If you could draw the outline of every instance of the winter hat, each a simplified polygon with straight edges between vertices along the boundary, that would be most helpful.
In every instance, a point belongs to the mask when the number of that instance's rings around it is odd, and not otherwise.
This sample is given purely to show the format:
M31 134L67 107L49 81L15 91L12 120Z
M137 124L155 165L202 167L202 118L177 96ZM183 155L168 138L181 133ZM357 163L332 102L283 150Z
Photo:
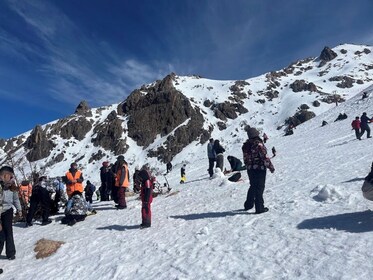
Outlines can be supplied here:
M77 168L77 164L78 163L75 162L71 163L70 167L73 168L75 165Z
M120 161L124 161L124 157L125 156L121 155L117 157L117 160Z
M259 131L255 128L252 127L247 130L247 134L249 138L254 138L259 136Z
M0 168L0 173L7 172L14 174L14 171L12 167L8 166L4 166Z

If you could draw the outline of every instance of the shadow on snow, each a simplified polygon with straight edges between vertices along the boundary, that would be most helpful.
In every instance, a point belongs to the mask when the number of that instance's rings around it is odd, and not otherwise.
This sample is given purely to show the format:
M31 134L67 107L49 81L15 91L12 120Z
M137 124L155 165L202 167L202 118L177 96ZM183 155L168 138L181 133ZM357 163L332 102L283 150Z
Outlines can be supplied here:
M310 229L308 230L317 229L334 229L348 232L353 233L357 233L368 232L373 231L373 212L369 210L368 211L348 213L322 217L310 219L305 220L296 226L299 229Z
M99 230L113 230L122 231L135 229L139 229L140 227L140 225L132 225L128 226L124 225L111 225L109 226L96 228Z
M191 220L195 220L209 218L222 218L230 216L254 214L255 213L250 213L243 210L232 210L234 211L216 212L198 213L194 214L182 215L169 216L172 218L177 219Z
M360 181L364 181L365 180L364 176L363 178L359 178L357 177L343 182L341 183L346 183Z

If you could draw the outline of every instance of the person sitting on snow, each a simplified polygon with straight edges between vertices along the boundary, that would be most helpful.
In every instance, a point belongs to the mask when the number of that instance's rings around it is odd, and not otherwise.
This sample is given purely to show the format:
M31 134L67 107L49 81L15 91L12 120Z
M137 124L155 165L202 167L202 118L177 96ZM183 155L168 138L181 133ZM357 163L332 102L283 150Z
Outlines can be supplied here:
M92 207L83 197L82 193L79 191L74 191L71 196L71 197L68 202L65 211L65 216L61 221L62 224L66 224L71 226L75 224L77 222L84 221L87 215L91 213L96 213L96 212Z
M246 166L242 164L242 162L237 158L233 156L228 156L227 158L230 164L231 168L231 170L226 173L237 171L239 171L246 170Z

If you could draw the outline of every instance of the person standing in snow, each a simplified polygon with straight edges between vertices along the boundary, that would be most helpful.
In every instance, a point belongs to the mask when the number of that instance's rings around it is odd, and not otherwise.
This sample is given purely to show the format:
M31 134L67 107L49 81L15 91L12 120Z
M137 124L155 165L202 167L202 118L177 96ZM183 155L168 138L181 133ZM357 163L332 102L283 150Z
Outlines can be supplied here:
M355 131L356 138L359 140L361 140L360 136L361 132L360 131L361 123L359 117L357 116L354 121L353 120L351 124L352 126L352 127Z
M38 179L38 183L33 187L32 191L32 195L30 201L30 207L26 219L26 227L29 227L33 225L32 221L35 214L37 210L39 205L41 205L42 213L42 225L46 225L52 222L49 218L51 201L50 196L51 187L47 185L47 176L42 176Z
M181 177L180 184L184 184L186 180L186 164L182 164L184 165L181 167Z
M224 162L224 158L223 154L225 151L225 150L221 145L219 140L215 140L214 143L214 150L216 154L216 167L219 168L223 173Z
M86 201L90 203L91 204L93 203L92 198L94 193L96 189L96 188L88 179L87 182L85 189L84 188L85 193L85 197Z
M144 167L139 173L139 177L141 188L141 193L140 195L142 203L141 214L142 218L142 222L140 226L142 228L146 228L151 227L151 205L153 198L152 194L153 192L153 188L152 177L148 170Z
M365 131L367 131L367 138L371 138L370 133L370 128L368 123L372 121L372 119L367 117L367 113L365 112L363 112L362 116L360 118L361 123L360 124L361 129L360 138L364 135Z
M209 166L208 171L211 179L212 175L213 177L213 172L214 164L216 160L216 154L214 148L214 139L212 138L211 137L207 146L207 153L209 162Z
M117 159L116 167L115 180L115 184L118 202L117 209L123 209L127 208L126 202L125 195L130 184L129 181L129 174L128 165L124 158L124 156L120 155Z
M263 141L265 144L268 139L269 139L266 133L264 133L263 136Z
M73 192L78 191L82 193L83 191L83 184L82 184L84 180L82 172L78 170L78 166L76 162L72 162L74 163L71 163L70 168L66 174L66 191L69 198L70 198Z
M275 170L271 161L267 155L267 150L262 140L259 136L259 132L256 128L251 128L247 130L247 134L249 139L243 144L242 149L243 154L244 162L247 168L247 171L250 183L250 187L247 193L247 197L244 206L245 210L249 210L255 206L256 214L267 212L269 209L264 206L263 193L265 188L266 170L268 168L272 174Z
M167 174L172 171L172 167L173 167L171 162L168 162L166 165L166 174Z

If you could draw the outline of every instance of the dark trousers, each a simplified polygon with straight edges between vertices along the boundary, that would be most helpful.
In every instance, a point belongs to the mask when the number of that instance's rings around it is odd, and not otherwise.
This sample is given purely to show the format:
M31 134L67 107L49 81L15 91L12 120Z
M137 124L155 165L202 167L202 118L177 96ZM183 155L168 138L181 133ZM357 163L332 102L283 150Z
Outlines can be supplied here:
M365 132L366 130L367 132L367 136L369 139L370 135L370 129L369 125L364 126L366 125L362 126L361 125L361 130L360 137L362 137Z
M32 223L32 222L34 215L38 209L38 206L41 205L42 215L42 220L43 222L47 221L49 217L50 207L50 199L48 191L44 189L43 189L36 195L32 195L30 201L30 207L26 218L26 222L28 223Z
M252 209L255 204L256 213L257 212L262 212L264 208L264 206L263 193L265 188L266 170L254 170L250 169L248 171L247 170L250 182L250 187L247 193L247 197L244 206L246 210Z
M101 201L109 201L110 199L109 200L109 195L108 184L106 182L102 182L102 184L100 188L99 187Z
M141 212L142 216L142 225L145 226L151 226L151 203L149 202L147 203L143 202L142 204L142 208Z
M118 203L119 207L125 207L127 206L126 203L125 195L126 189L125 187L117 187L118 191L117 190L118 196Z
M86 193L85 197L86 201L90 203L91 205L93 202L92 198L93 194L89 194L88 196Z
M355 134L357 139L360 139L360 134L361 136L360 129L353 129L355 130Z
M16 252L13 235L12 223L13 221L13 208L11 208L1 214L1 221L3 230L0 233L2 236L0 239L0 254L1 254L3 250L4 244L5 242L6 256L8 258L15 256Z
M210 177L213 176L214 172L213 171L215 160L215 158L209 158L209 166L208 170Z

